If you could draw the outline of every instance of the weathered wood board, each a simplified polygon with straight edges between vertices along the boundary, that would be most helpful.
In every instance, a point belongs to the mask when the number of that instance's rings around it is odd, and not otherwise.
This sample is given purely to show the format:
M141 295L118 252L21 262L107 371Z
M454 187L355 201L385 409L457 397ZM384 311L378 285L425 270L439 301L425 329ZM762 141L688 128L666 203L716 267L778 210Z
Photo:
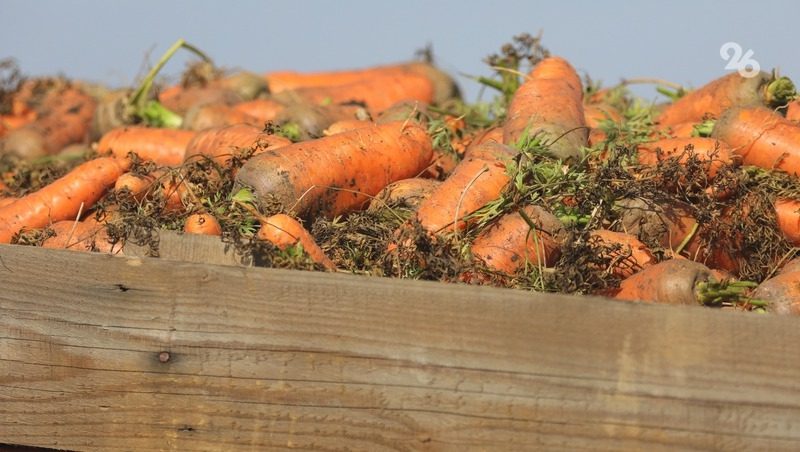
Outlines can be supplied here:
M800 329L794 319L724 312L709 309L627 304L607 300L422 282L206 264L139 257L123 257L0 245L0 442L77 450L355 450L799 450L800 444Z

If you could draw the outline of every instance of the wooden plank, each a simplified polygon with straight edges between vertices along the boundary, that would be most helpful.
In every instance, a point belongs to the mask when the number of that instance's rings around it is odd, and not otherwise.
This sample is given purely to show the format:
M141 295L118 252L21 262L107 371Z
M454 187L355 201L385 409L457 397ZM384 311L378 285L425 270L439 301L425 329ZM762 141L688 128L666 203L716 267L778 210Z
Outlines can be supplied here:
M796 450L800 444L800 331L794 319L722 312L704 309L628 304L599 299L538 294L518 291L316 273L198 264L7 246L0 248L0 442L80 450L272 450L290 448L317 450L702 450Z
M169 260L222 265L250 265L252 259L248 256L237 255L232 245L224 242L218 237L193 234L184 234L172 231L160 230L158 234L158 257ZM143 257L152 256L150 246L144 245L139 245L129 242L124 246L124 254L128 256Z

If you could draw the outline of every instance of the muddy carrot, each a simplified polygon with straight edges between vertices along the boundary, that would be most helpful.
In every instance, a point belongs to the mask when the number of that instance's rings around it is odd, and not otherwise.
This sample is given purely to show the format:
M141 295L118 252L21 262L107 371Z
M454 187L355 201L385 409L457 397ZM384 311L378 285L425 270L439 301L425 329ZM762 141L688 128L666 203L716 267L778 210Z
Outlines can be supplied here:
M795 94L794 84L787 78L783 77L775 79L768 73L763 71L754 77L744 77L736 71L715 80L687 94L665 108L657 118L657 122L662 125L675 124L686 122L700 122L708 117L717 118L728 109L734 107L747 107L764 106L777 107L786 104Z
M103 195L128 168L130 164L129 160L110 157L102 157L81 164L66 175L36 192L27 195L0 209L0 243L9 243L14 235L24 228L41 228L52 222L63 220L74 219L80 210L87 211Z
M304 250L312 260L329 270L335 270L335 266L331 260L327 257L311 235L297 220L290 216L283 214L277 214L261 220L261 227L258 231L256 237L261 240L267 241L273 244L282 250L300 244Z
M692 138L670 138L642 144L637 147L638 160L641 165L655 165L662 161L672 158L677 158L680 163L686 164L692 156L705 167L709 180L714 178L722 167L734 163L730 146L716 139L710 138L696 137Z
M2 152L11 152L16 153L26 158L30 158L53 154L58 152L67 145L88 140L89 128L97 103L90 97L79 90L72 88L67 89L49 94L45 100L41 111L39 111L36 120L7 134L0 145Z
M204 155L212 158L218 163L223 165L234 156L241 155L244 150L252 151L252 155L283 147L291 144L290 140L278 135L264 133L260 128L248 125L239 125L207 129L196 134L186 147L185 159L188 160L200 155Z
M428 197L441 183L437 180L425 178L410 178L391 183L382 190L375 198L371 200L369 210L379 210L386 207L403 207L416 209L422 201Z
M239 111L255 118L263 124L269 121L275 120L278 115L285 107L285 105L271 98L260 98L249 101L239 103L233 106L233 108Z
M514 95L508 108L507 118L504 127L504 143L508 145L520 145L520 140L539 136L553 155L563 160L577 159L580 154L581 147L587 145L588 131L585 121L582 98L583 93L581 82L574 68L564 59L557 57L551 57L543 60L532 70L527 80L522 84Z
M594 239L599 246L602 253L609 258L609 271L620 278L627 278L634 274L651 265L655 264L656 259L647 246L631 234L621 233L603 229L591 231L590 237Z
M115 129L105 134L98 143L97 150L100 154L110 153L120 158L125 157L131 152L137 154L141 159L153 161L159 165L176 166L183 162L187 144L195 136L195 131L158 128L149 128L137 126L128 126Z
M756 166L767 169L778 169L794 175L800 175L800 125L784 118L771 110L763 108L733 108L724 113L715 124L712 136L730 145L735 153L741 157L743 164Z
M263 127L263 122L258 119L231 106L212 104L206 104L192 107L186 114L183 121L182 128L189 130L199 131L214 127L221 127L239 124L246 124L259 127Z
M500 143L488 142L473 149L458 165L450 176L421 204L417 213L417 219L425 230L433 234L457 232L468 225L464 218L499 197L510 179L506 171L508 161L516 154L514 150Z
M290 102L300 100L316 105L351 103L363 103L372 114L376 114L403 100L416 100L429 103L433 100L433 86L430 80L423 76L413 73L399 75L390 73L382 76L342 85L311 87L282 92L273 96L280 101Z
M519 212L513 212L505 215L481 232L474 241L471 248L472 254L490 268L510 275L514 274L528 263L535 266L549 267L553 265L560 255L560 241L559 236L563 230L563 225L555 216L538 206L527 206Z
M720 305L724 303L742 303L746 301L749 290L753 287L753 283L726 281L719 272L711 270L703 264L683 259L671 259L648 267L622 281L619 288L613 291L613 297L620 300L679 305Z
M307 216L324 215L330 217L363 208L370 198L392 182L416 176L423 170L430 160L432 152L430 136L419 125L396 122L353 130L336 135L298 143L275 150L267 151L254 157L244 164L237 176L238 183L253 188L260 201L276 201L300 215Z

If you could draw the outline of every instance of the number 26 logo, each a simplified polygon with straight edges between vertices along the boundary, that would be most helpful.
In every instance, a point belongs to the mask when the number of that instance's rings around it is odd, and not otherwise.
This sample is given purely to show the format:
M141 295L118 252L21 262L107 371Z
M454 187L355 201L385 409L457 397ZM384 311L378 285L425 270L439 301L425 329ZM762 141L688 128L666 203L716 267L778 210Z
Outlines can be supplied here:
M729 61L724 68L729 70L736 69L741 76L748 78L755 77L760 71L760 64L752 58L754 54L753 50L749 49L743 54L743 49L737 42L727 42L722 45L720 49L720 55L724 61Z

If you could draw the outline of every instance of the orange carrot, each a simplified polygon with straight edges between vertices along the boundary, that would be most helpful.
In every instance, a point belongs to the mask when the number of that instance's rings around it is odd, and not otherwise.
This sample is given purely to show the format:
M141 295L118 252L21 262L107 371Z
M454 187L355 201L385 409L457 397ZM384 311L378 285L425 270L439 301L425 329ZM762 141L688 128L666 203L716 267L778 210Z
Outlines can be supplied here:
M356 129L368 126L372 123L370 121L366 121L355 119L346 119L344 120L340 120L333 123L329 126L322 132L324 136L329 136Z
M656 165L658 162L672 158L677 158L680 163L685 164L692 155L706 167L709 180L714 178L722 167L733 163L731 150L729 146L713 138L693 137L695 138L669 138L638 145L637 150L639 163L645 165Z
M199 80L184 80L181 85L177 85L166 88L159 93L159 101L170 108L175 107L175 111L182 111L202 103L216 103L220 100L226 104L234 100L250 101L269 92L267 83L261 76L243 71L234 74L220 77L215 74L208 74L212 78L203 80L204 76Z
M42 247L46 248L61 249L67 249L81 251L94 251L117 254L121 253L121 247L115 245L111 242L104 224L99 223L91 219L82 221L66 220L56 222L48 227L55 234L42 242Z
M506 145L487 141L470 151L454 170L452 174L421 204L417 213L417 218L424 229L431 233L454 232L465 228L467 224L463 218L499 197L510 178L506 171L506 162L517 153Z
M122 174L117 180L114 185L114 190L118 192L125 189L129 191L132 197L137 201L142 201L152 189L157 179L161 174L160 171L153 174L140 175L129 172Z
M791 271L781 273L761 283L752 294L753 299L763 300L767 302L766 311L781 315L790 315L795 316L800 315L800 271Z
M36 120L7 134L4 138L1 147L3 152L14 152L26 158L30 158L57 153L67 145L87 140L91 121L97 103L90 97L79 90L71 88L48 94Z
M189 130L199 131L214 127L221 127L239 124L246 124L261 127L264 123L258 119L231 106L212 104L204 104L191 108L184 117L182 128Z
M443 179L449 176L457 166L459 162L458 158L454 153L446 151L440 148L434 148L433 153L432 160L426 169L421 175L421 177L436 179Z
M115 129L105 134L98 143L97 150L101 154L110 153L118 157L125 157L131 152L135 152L142 160L150 160L160 165L175 166L183 162L187 145L195 135L194 131L157 128L148 128L137 126L128 126Z
M283 92L275 96L276 100L290 102L300 100L316 105L351 103L363 103L371 113L376 114L403 100L418 100L429 104L433 99L433 84L428 78L414 73L399 74L389 73L383 75L343 85L309 87Z
M737 72L733 72L709 83L700 88L690 92L665 108L657 118L657 122L662 125L675 124L686 122L699 122L708 117L717 118L727 109L738 106L745 107L764 106L771 105L776 106L784 104L794 93L792 82L785 78L780 78L773 80L771 75L765 72L760 72L756 77L744 77Z
M586 126L593 128L597 128L605 121L609 120L618 123L622 120L622 114L615 108L605 104L592 104L583 106Z
M784 236L793 246L800 247L800 201L789 199L777 199L774 204L778 225Z
M449 76L430 64L421 62L407 63L373 67L362 69L305 73L291 71L276 71L265 74L271 92L275 93L311 87L323 87L356 83L373 78L379 78L388 74L403 74L412 73L425 76L432 82L435 90L433 97L436 103L440 103L450 98L458 96L458 88Z
M615 275L621 278L627 278L634 274L651 265L655 264L656 260L651 251L639 240L634 236L630 234L621 233L603 229L590 231L590 237L596 240L598 244L605 248L611 248L607 252L610 259L610 265L609 270Z
M286 146L291 144L290 140L281 136L266 134L259 128L253 126L240 124L226 127L213 128L198 132L186 147L185 159L188 160L194 156L203 155L210 157L220 164L225 165L233 157L241 153L241 149L250 149L255 148L253 155Z
M407 124L396 122L380 125L373 125L332 136L294 144L257 155L244 164L236 177L240 185L252 187L261 201L277 201L300 215L324 215L331 217L361 208L375 195L391 182L415 176L423 170L430 160L432 152L430 138L422 127L411 123Z
M595 146L603 143L609 138L604 130L598 128L594 128L590 130L589 135L587 141L587 146Z
M223 105L231 106L243 101L242 97L232 90L218 87L209 86L207 87L195 87L171 90L163 92L159 95L159 101L168 109L178 114L183 115L193 107L206 104Z
M327 257L311 235L299 222L290 216L283 214L277 214L261 220L261 226L256 235L258 239L270 242L282 250L295 246L299 243L303 249L313 261L332 271L336 269L334 263Z
M635 301L664 304L683 305L711 304L720 293L719 289L726 288L728 300L744 299L746 290L750 285L723 283L724 278L721 273L711 270L703 264L683 259L671 259L650 266L622 281L619 288L611 291L611 295L618 300Z
M1 128L7 131L11 131L22 127L36 120L38 114L33 110L28 110L20 114L14 114L0 115L0 128Z
M553 155L563 160L575 159L579 156L581 147L587 145L588 131L585 122L582 99L583 92L580 79L573 67L564 59L557 57L550 57L541 61L531 72L528 79L522 84L514 95L508 109L507 118L504 127L504 144L513 145L526 136L531 137L537 135L541 137Z
M81 164L66 175L43 188L19 199L10 205L0 208L0 243L9 243L14 235L24 228L41 228L52 222L63 220L74 219L80 210L87 211L101 197L130 166L128 159L119 159L111 157L102 157Z
M232 107L239 111L255 118L262 124L274 120L285 107L285 105L271 98L261 98L236 104Z
M712 136L729 144L742 159L743 164L756 166L767 169L778 169L794 175L800 175L800 125L790 121L770 110L763 108L733 108L724 113L715 124Z
M549 267L554 265L560 254L560 241L558 237L563 229L562 224L555 216L538 206L528 206L521 210L528 217L527 221L518 211L504 215L495 223L483 231L474 241L471 248L472 254L493 270L512 275L529 263L535 266ZM536 229L531 228L528 220L532 222Z
M416 209L422 201L428 197L441 183L437 180L422 178L410 178L391 183L384 188L370 203L370 209L377 210L387 207L404 207Z
M195 213L186 218L184 229L184 232L194 234L221 236L222 234L222 229L217 219L212 215L205 213Z
M786 115L786 119L791 121L800 122L800 98L790 103L787 108Z

